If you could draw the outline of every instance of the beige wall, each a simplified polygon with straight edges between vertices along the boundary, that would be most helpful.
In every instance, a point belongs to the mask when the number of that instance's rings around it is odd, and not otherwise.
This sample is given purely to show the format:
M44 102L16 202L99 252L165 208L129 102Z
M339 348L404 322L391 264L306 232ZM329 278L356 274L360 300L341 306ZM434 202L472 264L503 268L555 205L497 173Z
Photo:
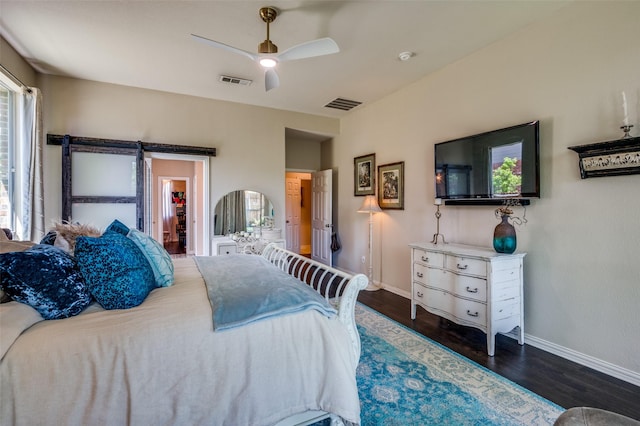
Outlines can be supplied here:
M232 190L249 189L264 193L274 204L277 226L283 228L284 206L285 127L326 134L336 134L339 130L339 121L335 119L187 96L55 76L42 76L41 85L45 106L45 133L49 133L197 146L216 147L218 155L210 159L210 202L212 211L220 197ZM49 221L60 216L60 146L47 146L44 151L45 183L45 220Z
M319 171L321 164L321 142L313 141L298 140L294 138L288 137L286 139L286 160L285 167L290 170L298 170Z
M37 78L37 73L13 48L4 38L0 36L0 64L15 76L24 84L28 86L36 86Z
M376 103L354 111L341 121L342 133L334 139L332 159L339 172L339 230L344 245L336 264L351 271L366 272L359 258L367 253L368 217L355 213L362 199L353 195L353 157L375 151L378 164L405 160L406 203L404 211L389 211L375 216L375 279L407 296L410 292L410 262L408 244L417 241L430 241L435 231L433 144L439 142L537 119L541 120L542 197L527 208L528 225L518 228L518 249L528 253L525 259L525 330L532 343L586 358L640 382L640 267L640 175L580 179L576 154L566 147L619 138L622 117L621 90L631 98L635 136L640 133L637 104L640 93L640 2L575 2L551 17L435 73ZM441 229L449 241L490 247L496 222L492 207L443 207Z

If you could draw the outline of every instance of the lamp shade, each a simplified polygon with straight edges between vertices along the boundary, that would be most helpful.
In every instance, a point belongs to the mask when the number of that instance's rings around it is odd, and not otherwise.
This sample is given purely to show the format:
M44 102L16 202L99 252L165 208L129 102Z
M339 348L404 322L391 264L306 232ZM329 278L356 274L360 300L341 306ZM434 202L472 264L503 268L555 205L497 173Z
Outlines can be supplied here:
M376 196L372 195L367 195L364 200L361 206L358 210L359 213L373 213L382 212L382 211L378 204Z

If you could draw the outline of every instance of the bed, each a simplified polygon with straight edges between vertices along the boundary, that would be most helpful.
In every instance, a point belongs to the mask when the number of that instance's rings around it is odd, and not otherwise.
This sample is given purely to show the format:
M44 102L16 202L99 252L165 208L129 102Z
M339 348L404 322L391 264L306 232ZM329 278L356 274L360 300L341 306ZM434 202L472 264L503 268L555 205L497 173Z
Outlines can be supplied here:
M1 304L3 358L0 362L1 417L3 424L27 425L50 424L83 425L242 425L307 424L329 416L333 424L359 424L360 410L355 373L360 353L360 342L355 323L354 309L358 292L367 286L367 278L361 274L352 276L270 244L260 256L236 255L243 258L259 257L268 263L267 268L276 268L316 289L338 312L331 318L313 309L277 316L222 330L214 330L211 305L197 259L191 258L174 259L175 282L172 286L153 290L139 306L129 309L105 310L95 302L77 316L56 320L45 320L29 306L16 302Z

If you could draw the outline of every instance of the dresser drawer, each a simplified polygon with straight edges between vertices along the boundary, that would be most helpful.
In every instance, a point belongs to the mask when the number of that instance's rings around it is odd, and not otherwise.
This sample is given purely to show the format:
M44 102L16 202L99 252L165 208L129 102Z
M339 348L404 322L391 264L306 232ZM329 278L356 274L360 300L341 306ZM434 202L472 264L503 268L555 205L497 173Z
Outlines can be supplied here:
M461 297L476 300L483 303L487 301L487 284L486 279L457 274L446 270L431 270L426 284L431 287L436 287Z
M445 268L460 273L484 277L487 275L487 269L486 262L482 260L449 255L445 256Z
M234 243L220 243L218 244L217 245L217 255L225 255L236 254L238 253L237 249L237 245Z
M498 301L512 299L520 297L520 289L516 281L515 285L508 286L492 287L492 298L494 301Z
M519 282L520 278L520 267L513 267L508 269L502 270L493 270L493 278L492 282L495 284L499 284L503 282L515 282L513 281Z
M415 263L413 269L414 273L413 280L425 284L429 283L437 279L438 275L441 275L443 271L442 269L437 269L431 268L419 263Z
M415 301L422 302L424 305L426 301L426 292L427 288L419 283L414 283L413 288L413 298Z
M443 291L429 288L423 288L416 285L414 297L419 300L428 307L444 313L448 313L465 322L474 324L484 328L486 327L486 305L479 302L461 299ZM419 292L422 296L418 297Z
M492 314L493 320L498 320L511 317L520 315L520 297L512 299L496 302L492 306Z
M438 267L442 268L444 264L444 259L445 255L441 253L428 252L424 250L418 249L413 249L413 262L417 262L426 265L431 266Z

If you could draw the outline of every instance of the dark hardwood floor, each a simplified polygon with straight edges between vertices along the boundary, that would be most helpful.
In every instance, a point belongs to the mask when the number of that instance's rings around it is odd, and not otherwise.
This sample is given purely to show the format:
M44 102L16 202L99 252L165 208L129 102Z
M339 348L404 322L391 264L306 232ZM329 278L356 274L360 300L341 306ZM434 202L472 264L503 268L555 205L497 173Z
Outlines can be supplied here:
M164 243L164 247L170 255L173 254L185 254L186 252L186 248L184 245L180 245L178 241L170 241Z
M496 349L494 358L486 354L486 335L479 330L458 325L431 314L418 306L415 321L410 320L410 301L386 290L360 292L359 301L392 319L447 347L535 393L565 408L577 406L589 406L616 412L640 421L640 387L636 386L526 344L521 347L515 340L500 334L496 336Z

